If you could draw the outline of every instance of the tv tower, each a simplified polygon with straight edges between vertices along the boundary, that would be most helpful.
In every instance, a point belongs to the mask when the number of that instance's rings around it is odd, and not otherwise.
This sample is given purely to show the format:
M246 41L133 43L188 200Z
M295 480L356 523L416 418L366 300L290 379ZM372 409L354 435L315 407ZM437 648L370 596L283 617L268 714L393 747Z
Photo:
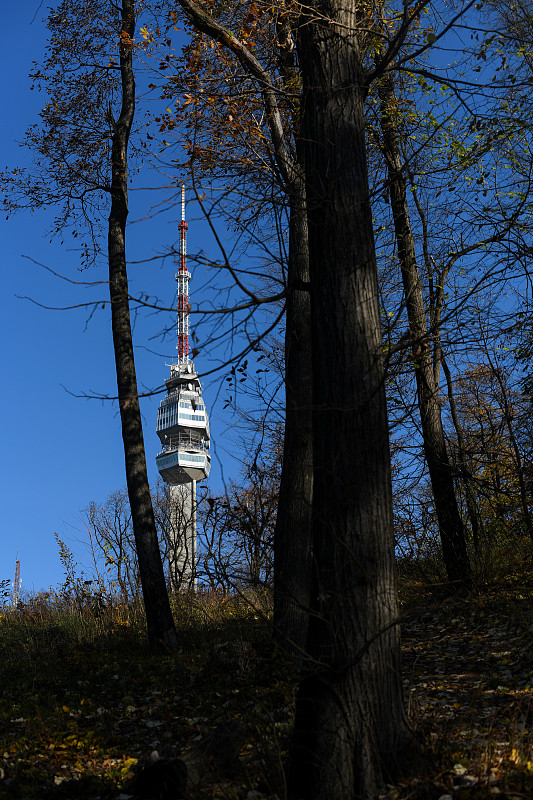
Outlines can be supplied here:
M182 210L179 226L180 238L179 267L175 277L177 284L177 360L170 365L170 377L165 381L167 393L159 405L156 430L164 449L156 456L156 463L162 478L169 486L170 522L170 535L171 549L169 561L175 581L171 580L182 588L196 589L196 482L208 477L210 469L209 447L210 443L209 421L202 395L201 385L190 357L189 334L189 283L191 276L186 264L187 223L185 219L185 186L182 185Z
M20 573L20 562L17 557L15 567L15 577L13 585L13 595L12 604L14 608L18 608L19 597L21 584Z

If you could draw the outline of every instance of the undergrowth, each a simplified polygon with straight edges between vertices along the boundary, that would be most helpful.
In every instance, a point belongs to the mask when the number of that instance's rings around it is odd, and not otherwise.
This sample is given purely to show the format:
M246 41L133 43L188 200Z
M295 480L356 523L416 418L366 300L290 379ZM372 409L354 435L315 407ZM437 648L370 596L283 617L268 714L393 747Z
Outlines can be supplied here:
M215 594L177 595L171 601L180 643L179 652L157 657L147 651L145 622L142 606L90 596L83 598L50 592L26 598L19 608L0 611L0 796L2 800L89 798L108 800L132 797L135 773L154 750L180 754L228 718L241 721L246 729L246 743L241 753L242 772L230 781L204 787L191 795L199 800L234 800L238 798L284 796L278 767L287 754L297 681L295 672L271 646L269 595L220 596ZM533 796L533 649L532 598L533 574L517 566L504 581L477 584L467 596L456 599L435 598L434 585L410 574L401 576L404 687L411 723L426 755L427 769L388 789L388 799L439 800L444 794L462 800L494 797L515 798Z

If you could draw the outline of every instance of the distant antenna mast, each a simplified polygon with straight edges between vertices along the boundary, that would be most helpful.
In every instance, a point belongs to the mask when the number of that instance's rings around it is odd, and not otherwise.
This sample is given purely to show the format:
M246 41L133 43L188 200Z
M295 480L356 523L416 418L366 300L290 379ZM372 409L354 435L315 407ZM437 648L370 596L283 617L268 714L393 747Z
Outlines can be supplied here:
M190 359L189 334L189 283L191 276L187 268L186 260L187 252L187 234L188 224L185 220L185 186L182 184L182 213L179 225L180 238L179 267L176 277L177 285L177 344L178 364L188 364Z
M17 558L16 562L15 573L15 578L13 586L13 606L15 609L18 605L20 589L20 562Z

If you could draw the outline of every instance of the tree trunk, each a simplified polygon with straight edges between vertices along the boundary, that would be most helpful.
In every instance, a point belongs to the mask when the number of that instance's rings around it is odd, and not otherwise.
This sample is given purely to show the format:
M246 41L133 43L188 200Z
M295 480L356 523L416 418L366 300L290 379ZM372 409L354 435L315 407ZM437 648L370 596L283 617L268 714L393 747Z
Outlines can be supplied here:
M127 148L135 107L135 87L132 62L132 43L135 25L134 0L123 0L121 9L122 23L120 50L120 64L122 87L122 105L119 118L114 127L112 142L112 156L111 208L108 231L108 257L113 339L127 483L146 614L150 646L154 650L177 647L178 643L170 608L158 543L148 481L134 359L129 306L128 284L125 251L125 230L128 211L127 184Z
M300 109L298 98L299 75L294 56L292 31L289 19L280 16L277 26L278 61L297 144L297 161L296 165L287 144L283 117L278 106L279 88L251 51L235 39L234 35L192 0L178 0L189 21L205 34L217 40L230 50L258 83L262 96L271 136L273 155L283 190L289 196L290 210L290 231L286 321L286 427L279 503L275 534L274 636L281 645L291 652L301 654L305 641L309 605L312 483L312 459L310 315L308 249L305 191L302 169L302 147L299 135Z
M452 377L445 358L441 356L441 362L446 380L450 410L455 431L456 432L460 472L465 491L466 503L472 531L472 540L476 554L479 550L480 544L480 524L477 509L472 474L469 466L467 462L467 453L462 429L457 412L453 388Z
M417 388L417 399L421 420L424 450L428 467L439 528L443 556L448 578L456 589L469 583L471 572L463 523L459 511L443 429L439 396L439 387L436 381L431 356L430 338L426 322L423 291L417 265L415 243L409 216L405 178L403 174L398 138L397 116L398 112L392 76L388 75L381 80L378 88L381 115L380 119L383 137L383 153L388 166L389 188L411 340L412 355Z
M503 417L508 433L515 459L515 464L525 528L528 535L533 543L533 523L529 508L529 500L527 492L524 472L523 461L518 443L514 431L512 421L512 415L508 399L507 390L501 375L500 371L497 367L493 366L489 359L492 371L500 388L503 410Z
M285 380L286 402L284 446L274 545L274 635L278 643L300 661L304 655L307 635L311 586L312 500L313 481L312 422L311 306L309 278L309 249L305 183L303 179L304 149L300 134L302 108L295 90L299 83L299 73L295 62L294 33L291 26L292 20L287 15L278 21L279 68L287 98L291 98L291 119L296 145L296 162L292 180L284 188L289 198L289 245L285 330Z
M300 658L305 650L309 610L311 573L310 564L311 540L311 512L313 483L312 460L312 390L308 237L304 190L302 181L299 193L291 197L289 243L288 286L286 308L285 368L286 410L283 458L274 541L274 629L276 641L286 650Z
M308 3L297 41L303 80L303 137L305 141L312 315L313 416L314 460L313 507L313 578L307 652L310 664L299 685L289 776L290 796L307 800L373 800L382 792L386 775L394 772L412 741L403 704L400 671L398 614L395 584L390 466L376 267L366 165L364 103L366 87L358 50L356 4L345 0L331 0L327 3Z

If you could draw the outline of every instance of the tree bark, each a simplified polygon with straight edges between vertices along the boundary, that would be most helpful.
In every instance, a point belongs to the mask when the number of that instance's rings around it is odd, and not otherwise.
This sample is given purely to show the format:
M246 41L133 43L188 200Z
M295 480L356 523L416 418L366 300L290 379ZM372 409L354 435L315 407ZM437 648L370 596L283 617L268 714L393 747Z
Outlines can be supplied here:
M395 584L391 480L376 267L366 161L364 103L366 85L358 49L356 3L343 0L307 3L298 38L298 52L303 81L303 119L310 258L313 392L314 483L313 488L313 578L307 652L309 663L298 690L293 744L290 757L289 786L292 797L310 800L372 800L382 792L386 775L393 774L413 741L403 705L400 671L398 615Z
M411 349L417 389L417 399L421 421L424 451L428 467L439 528L443 557L449 582L455 589L464 587L470 581L471 571L467 550L464 527L459 511L444 434L439 396L439 388L431 358L430 336L426 322L423 291L417 265L415 243L409 216L406 188L398 139L397 106L392 76L386 75L381 81L378 87L381 114L380 119L383 138L383 153L387 163L391 203L411 341Z
M290 199L289 258L287 282L285 353L285 374L286 408L283 460L274 541L274 631L276 641L288 652L300 659L305 651L310 600L311 566L311 525L313 484L312 449L312 386L308 235L304 185L302 180L298 185L299 190Z
M461 424L458 417L454 394L451 374L445 358L441 354L441 362L445 376L452 419L457 438L457 442L459 461L459 466L461 477L464 487L467 507L472 533L472 540L475 551L478 552L480 545L480 523L477 509L472 475L470 467L467 462L468 458Z
M311 534L313 478L312 427L311 317L309 273L309 248L305 183L303 179L304 150L300 135L302 108L297 95L291 102L291 119L296 150L296 167L292 181L285 189L289 197L289 236L285 330L285 425L283 458L274 541L274 638L283 648L301 662L305 652L308 625L311 584ZM295 61L294 36L290 17L284 17L278 23L279 69L287 99L295 95L299 80L299 73Z
M120 60L122 99L120 115L114 126L111 160L112 171L111 190L111 206L108 231L108 258L113 340L127 484L147 621L149 642L152 650L177 647L178 643L168 597L156 531L147 473L132 340L125 247L125 230L128 211L127 178L127 149L135 107L135 86L132 59L132 43L135 25L134 0L123 0L121 8L122 25L120 47Z
M499 369L491 363L490 357L489 360L492 371L500 389L503 411L503 417L508 433L515 460L515 464L525 528L528 535L533 543L533 523L529 508L529 503L523 465L523 461L518 443L513 427L511 410L508 399L507 390Z

